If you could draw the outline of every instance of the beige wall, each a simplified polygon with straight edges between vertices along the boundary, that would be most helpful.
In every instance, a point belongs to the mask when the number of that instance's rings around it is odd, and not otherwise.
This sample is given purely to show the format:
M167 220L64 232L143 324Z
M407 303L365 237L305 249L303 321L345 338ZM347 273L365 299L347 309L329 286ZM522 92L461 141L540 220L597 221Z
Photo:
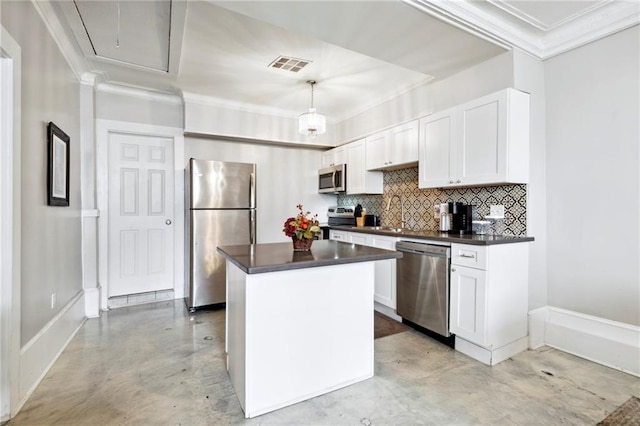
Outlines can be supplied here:
M21 143L20 209L21 221L21 281L20 285L21 301L21 341L23 345L36 335L76 295L82 290L81 273L81 252L79 116L79 84L71 70L31 2L3 2L1 23L21 47L22 63L22 72ZM50 120L70 135L70 207L47 207L47 125ZM51 296L54 292L57 297L57 306L51 310Z
M548 305L635 325L640 325L640 125L640 26L626 30L545 61L547 142L546 162L547 172L546 179L548 234Z

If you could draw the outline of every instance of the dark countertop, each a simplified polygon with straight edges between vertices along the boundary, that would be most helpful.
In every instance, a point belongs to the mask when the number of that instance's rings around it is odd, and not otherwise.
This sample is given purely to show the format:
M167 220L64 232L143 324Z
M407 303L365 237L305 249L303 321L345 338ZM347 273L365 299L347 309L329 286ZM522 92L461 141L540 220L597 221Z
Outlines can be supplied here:
M363 227L345 226L332 226L329 228L341 231L383 235L399 238L408 238L430 240L453 243L467 244L472 245L490 245L529 242L534 241L534 237L497 236L491 235L462 234L442 233L438 231L424 230L416 231L405 229L398 231L394 228L386 227L377 227L367 226Z
M309 252L294 252L292 242L264 244L223 246L216 248L218 252L248 274L253 274L282 271L352 263L373 261L398 258L402 257L402 253L372 247L327 240L316 240L313 244Z

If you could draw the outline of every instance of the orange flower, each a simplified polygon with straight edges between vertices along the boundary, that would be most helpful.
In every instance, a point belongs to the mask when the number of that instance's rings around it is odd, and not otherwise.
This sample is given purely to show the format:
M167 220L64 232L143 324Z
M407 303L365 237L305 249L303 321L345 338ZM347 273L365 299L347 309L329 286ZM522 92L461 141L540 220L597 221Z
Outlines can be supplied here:
M319 223L317 219L317 214L314 214L311 218L306 216L312 214L309 212L303 213L303 205L298 203L297 208L299 212L295 218L289 218L285 221L283 231L288 237L295 237L299 239L305 238L310 239L314 237L320 230Z

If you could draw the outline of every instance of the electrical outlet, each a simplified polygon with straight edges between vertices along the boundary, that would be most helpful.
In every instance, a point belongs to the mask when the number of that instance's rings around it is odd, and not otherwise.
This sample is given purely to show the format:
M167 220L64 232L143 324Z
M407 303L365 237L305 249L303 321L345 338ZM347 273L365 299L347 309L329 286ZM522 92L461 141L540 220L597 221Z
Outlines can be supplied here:
M54 309L56 306L57 301L57 297L56 293L52 293L51 296L51 309Z
M490 216L495 217L504 217L505 211L504 205L491 205L490 208Z
M441 215L440 209L440 205L439 203L434 205L434 218L436 219L440 219Z

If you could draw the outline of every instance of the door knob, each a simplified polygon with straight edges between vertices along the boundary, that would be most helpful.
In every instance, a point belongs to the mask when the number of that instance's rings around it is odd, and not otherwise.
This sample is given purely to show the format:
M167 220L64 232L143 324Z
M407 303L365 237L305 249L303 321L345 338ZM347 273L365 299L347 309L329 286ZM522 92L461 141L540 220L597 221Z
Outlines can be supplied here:
M173 222L169 219L168 218L165 222L166 225L171 225L172 223Z

